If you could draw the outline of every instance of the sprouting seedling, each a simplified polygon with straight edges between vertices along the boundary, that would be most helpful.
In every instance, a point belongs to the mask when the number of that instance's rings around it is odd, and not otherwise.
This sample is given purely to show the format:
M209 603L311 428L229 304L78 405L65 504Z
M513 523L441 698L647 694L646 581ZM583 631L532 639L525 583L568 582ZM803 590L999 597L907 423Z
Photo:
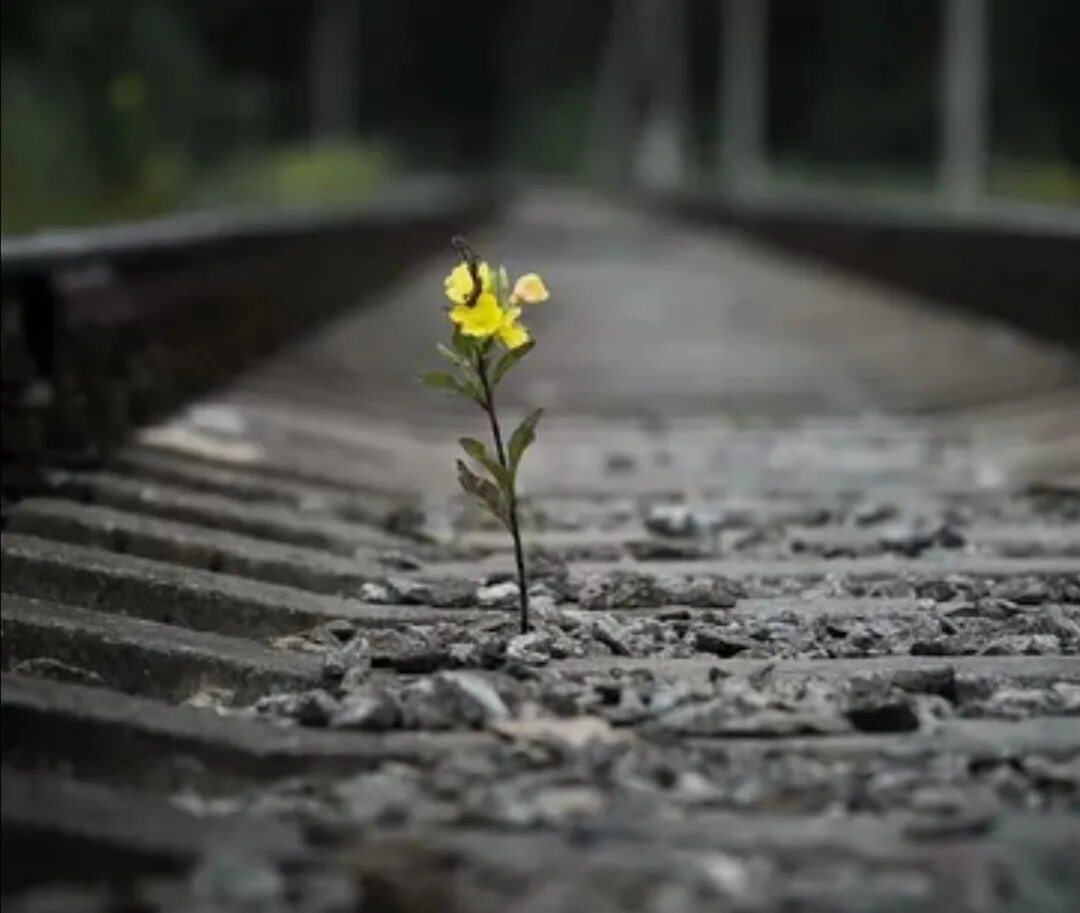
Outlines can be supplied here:
M449 345L438 344L439 352L449 364L449 371L426 373L421 379L425 384L461 395L477 404L488 417L494 452L475 437L463 437L458 440L468 459L457 459L458 480L463 490L507 529L513 541L519 596L521 631L529 630L528 584L518 516L517 476L522 457L536 437L536 427L543 410L531 411L505 442L495 407L495 390L504 377L536 344L520 320L523 304L539 303L550 297L542 279L535 272L521 276L511 289L506 268L495 268L480 260L465 240L456 236L452 242L461 260L444 280L445 292L451 304L446 311L453 327Z

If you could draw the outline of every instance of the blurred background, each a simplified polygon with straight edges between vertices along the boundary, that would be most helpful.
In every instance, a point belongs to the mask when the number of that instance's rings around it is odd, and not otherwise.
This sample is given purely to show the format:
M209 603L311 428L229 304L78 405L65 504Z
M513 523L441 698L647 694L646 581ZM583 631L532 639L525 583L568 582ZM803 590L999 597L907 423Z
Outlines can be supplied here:
M399 175L435 171L498 176L536 175L627 187L662 187L745 196L895 196L916 205L966 210L1000 199L1064 206L1080 204L1080 4L1073 0L820 0L461 0L221 0L209 4L168 0L7 0L2 6L2 231L6 236L225 206L355 205Z

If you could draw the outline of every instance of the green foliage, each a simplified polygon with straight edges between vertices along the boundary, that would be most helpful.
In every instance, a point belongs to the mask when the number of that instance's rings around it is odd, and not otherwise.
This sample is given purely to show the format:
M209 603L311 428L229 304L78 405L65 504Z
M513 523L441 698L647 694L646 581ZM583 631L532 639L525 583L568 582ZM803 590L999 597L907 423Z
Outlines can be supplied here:
M326 142L272 150L240 157L223 169L205 179L199 193L203 199L225 204L294 205L308 204L341 205L359 202L369 197L391 169L389 156L377 147L338 142Z
M478 340L455 331L449 346L439 342L437 349L451 370L429 372L421 376L420 381L430 387L459 395L477 404L496 422L494 415L494 389L512 367L534 348L534 340L504 353L495 361L491 340ZM507 505L515 503L517 469L526 450L536 439L536 429L542 410L538 409L528 415L512 434L505 454L500 447L494 456L481 441L472 437L460 437L459 443L465 453L475 464L475 470L458 460L458 477L463 490L507 526L510 521ZM495 272L496 282L506 283L504 271Z
M528 447L535 441L536 435L535 428L544 410L536 409L525 418L512 434L509 445L509 461L511 472L515 474L520 461Z
M464 491L471 496L484 508L505 525L509 525L510 520L503 492L491 481L474 473L462 460L457 460L458 481Z
M470 399L477 400L478 394L466 379L447 372L428 372L420 377L421 382L430 387L456 393Z
M452 241L462 260L445 279L445 291L452 304L447 313L453 328L449 343L436 346L450 371L430 372L421 378L427 385L459 394L477 404L485 413L491 430L494 453L478 438L463 436L457 440L472 466L464 460L456 459L458 481L463 491L503 525L512 537L517 570L522 632L529 630L528 583L518 518L517 471L527 448L536 440L536 427L543 410L533 410L512 433L505 448L494 397L496 386L535 347L526 327L517 323L523 303L540 303L549 297L542 279L534 273L521 276L512 290L506 270L479 260L464 238L457 237Z
M287 33L290 22L239 9L236 4L185 4L164 0L132 0L88 4L79 0L5 4L0 95L3 189L0 199L0 227L5 235L122 220L134 220L195 208L241 205L351 204L368 198L391 170L391 155L382 147L365 141L309 143L295 127L306 119L295 108L304 95L288 90L289 62L267 46L275 31ZM236 62L219 52L231 30L244 35L245 46L235 48ZM304 24L311 15L297 6L291 27ZM268 24L255 34L244 18L257 16Z
M535 340L531 340L524 344L507 352L497 362L493 371L491 381L493 386L497 386L504 376L514 365L528 354L535 347Z
M513 486L513 478L511 472L490 456L484 444L475 438L463 437L459 439L459 443L465 452L482 467L487 470L491 477L504 493L509 493Z

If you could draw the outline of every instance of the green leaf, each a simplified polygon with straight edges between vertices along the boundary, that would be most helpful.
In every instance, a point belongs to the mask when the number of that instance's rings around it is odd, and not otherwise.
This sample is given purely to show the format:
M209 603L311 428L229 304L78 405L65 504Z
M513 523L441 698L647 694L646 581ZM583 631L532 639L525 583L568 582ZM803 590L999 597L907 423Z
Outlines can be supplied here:
M524 453L536 438L535 428L544 410L536 409L525 418L512 434L509 443L509 460L511 473L516 474L517 468Z
M478 340L461 332L460 328L455 326L451 339L451 348L470 364L474 362L474 355Z
M496 386L507 372L511 368L534 348L535 344L535 340L529 340L529 341L514 349L507 351L500 359L497 363L492 375L491 383L492 387Z
M509 299L510 293L509 277L505 266L500 265L493 273L495 291L497 300L501 307L506 307Z
M463 357L455 351L442 343L438 343L437 348L441 355L452 365L468 371L472 370L471 364Z
M508 525L508 520L500 491L494 483L473 473L461 459L456 461L459 483L464 491L475 499L497 519L504 525Z
M429 372L419 377L420 382L430 387L454 392L477 403L481 402L479 390L476 384L470 380L460 378L446 372Z
M444 372L428 372L420 376L420 381L427 386L434 388L449 390L455 392L461 392L461 381L452 374Z
M509 491L510 475L508 471L490 456L484 444L475 438L463 437L458 440L465 452L486 469L502 490Z

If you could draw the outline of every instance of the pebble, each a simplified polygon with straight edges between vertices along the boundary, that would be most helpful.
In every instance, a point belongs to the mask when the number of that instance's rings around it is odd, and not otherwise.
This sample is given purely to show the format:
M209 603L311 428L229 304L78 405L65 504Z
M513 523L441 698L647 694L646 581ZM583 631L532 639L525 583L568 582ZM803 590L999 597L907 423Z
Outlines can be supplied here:
M734 656L753 647L753 642L743 638L729 636L716 631L706 630L700 630L695 634L694 645L697 650L724 658Z
M395 728L400 722L400 710L388 696L381 694L360 694L349 696L335 711L328 722L332 728L379 732Z
M676 538L687 538L699 535L703 532L704 526L698 516L690 507L680 504L659 503L649 506L643 521L647 530L655 535Z
M534 631L514 636L508 643L506 649L506 659L528 665L545 665L551 658L551 636L541 631Z
M497 609L513 608L518 605L519 595L518 583L511 581L479 587L476 591L476 602L481 608L490 609Z
M605 575L590 575L582 584L577 595L577 600L583 610L606 610L616 608L637 608L657 606L663 603L663 594L658 588L655 575L629 571L614 571Z
M295 717L300 724L305 726L320 727L326 726L338 709L338 701L326 691L321 689L314 689L300 695L295 712Z
M659 593L663 602L702 608L729 608L736 605L738 587L730 581L715 576L698 575L684 577L666 578L658 583Z
M441 699L452 703L455 714L466 723L476 726L485 726L496 721L509 719L510 711L496 689L487 680L476 674L464 672L444 672L435 677L435 693Z

